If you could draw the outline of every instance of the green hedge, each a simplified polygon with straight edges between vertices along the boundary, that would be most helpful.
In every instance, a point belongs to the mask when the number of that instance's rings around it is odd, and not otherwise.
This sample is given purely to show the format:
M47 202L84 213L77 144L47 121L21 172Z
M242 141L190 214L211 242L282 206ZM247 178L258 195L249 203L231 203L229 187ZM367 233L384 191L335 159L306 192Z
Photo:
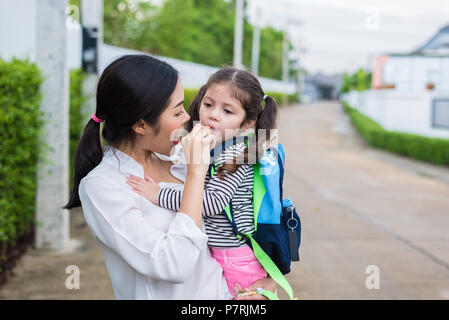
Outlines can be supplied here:
M369 144L377 148L384 149L402 155L440 165L449 166L449 139L430 138L418 135L386 130L377 123L349 106L346 102L343 102L343 107L350 117L353 124Z
M15 244L16 239L29 231L34 222L37 162L40 149L39 137L43 122L43 114L40 110L41 95L40 90L42 78L36 65L29 62L14 59L10 62L6 62L0 59L0 201L0 248L9 242Z
M186 110L188 110L193 100L199 89L184 89L184 106Z
M70 182L69 186L73 186L73 168L74 156L77 144L81 137L82 132L86 124L85 121L87 115L83 114L82 107L86 99L82 92L82 83L86 76L82 71L82 69L74 69L70 71L70 92L69 107L70 111L69 120L69 148L70 156L69 154L70 164Z
M298 102L299 101L299 97L297 93L293 94L287 94L276 92L266 92L266 94L274 98L279 106L286 104Z

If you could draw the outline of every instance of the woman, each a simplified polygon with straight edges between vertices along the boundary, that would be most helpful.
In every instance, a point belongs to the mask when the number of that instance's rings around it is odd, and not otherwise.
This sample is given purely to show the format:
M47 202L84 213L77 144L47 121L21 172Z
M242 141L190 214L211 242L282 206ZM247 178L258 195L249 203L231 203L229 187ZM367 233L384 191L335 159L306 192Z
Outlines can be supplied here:
M116 299L231 299L221 267L211 256L207 246L207 240L202 223L202 201L204 180L210 160L209 150L214 138L209 129L198 125L181 141L188 163L184 186L182 176L168 159L173 144L170 140L174 131L182 129L189 118L183 107L184 94L177 71L165 62L145 55L127 55L116 60L105 69L98 83L96 112L87 124L76 150L74 169L74 186L66 209L82 206L87 223L103 253ZM153 205L137 194L126 183L127 175L150 177L161 185L168 184L184 189L179 213ZM246 289L249 290L262 287L275 291L275 282L265 277ZM101 121L105 121L102 135L107 143L104 154L101 145L99 130Z

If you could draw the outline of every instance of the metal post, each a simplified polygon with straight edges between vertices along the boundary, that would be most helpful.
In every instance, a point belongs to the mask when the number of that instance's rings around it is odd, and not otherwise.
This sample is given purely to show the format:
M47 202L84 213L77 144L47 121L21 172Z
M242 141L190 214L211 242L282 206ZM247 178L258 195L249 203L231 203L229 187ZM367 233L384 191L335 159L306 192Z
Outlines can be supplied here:
M96 109L96 87L98 82L99 64L101 57L101 48L103 36L103 0L81 0L81 14L83 30L83 50L82 54L83 60L83 69L87 74L82 87L83 93L87 98L83 106L83 113L86 117L85 122L92 116Z
M244 4L243 0L236 0L236 14L235 18L234 39L234 52L233 63L235 67L240 69L243 67L242 62L242 54L243 32L243 18Z
M283 54L282 73L282 81L287 84L289 79L289 49L288 36L286 31L284 31L283 36Z
M252 67L251 69L254 75L258 75L260 44L260 17L261 15L260 8L259 6L256 10L256 14L253 34L252 55Z
M41 107L46 120L41 136L41 141L50 146L50 150L47 154L45 159L39 158L37 180L36 211L36 218L37 222L35 237L35 244L37 248L63 249L69 243L69 221L68 210L60 209L68 200L69 181L68 177L69 169L69 79L66 60L66 12L67 0L38 0L37 4L36 25L36 62L43 75L44 81L41 88L42 94L42 100Z

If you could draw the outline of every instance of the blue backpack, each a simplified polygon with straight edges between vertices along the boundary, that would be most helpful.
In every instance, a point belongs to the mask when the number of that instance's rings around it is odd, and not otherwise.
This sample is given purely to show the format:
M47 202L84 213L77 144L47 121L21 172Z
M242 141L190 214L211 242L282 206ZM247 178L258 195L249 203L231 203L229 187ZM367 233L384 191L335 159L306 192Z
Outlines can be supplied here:
M283 199L283 183L285 156L282 145L278 143L277 148L271 148L267 150L258 163L254 164L254 180L253 199L255 230L254 234L245 234L239 231L234 221L232 206L232 201L225 207L226 216L232 225L237 237L246 239L253 250L256 257L269 275L288 293L289 297L293 300L293 292L284 275L290 272L291 261L299 261L299 250L301 235L301 224L299 216L290 199ZM266 290L259 293L271 299L279 299L271 292ZM211 178L214 173L214 168L211 164L210 170Z

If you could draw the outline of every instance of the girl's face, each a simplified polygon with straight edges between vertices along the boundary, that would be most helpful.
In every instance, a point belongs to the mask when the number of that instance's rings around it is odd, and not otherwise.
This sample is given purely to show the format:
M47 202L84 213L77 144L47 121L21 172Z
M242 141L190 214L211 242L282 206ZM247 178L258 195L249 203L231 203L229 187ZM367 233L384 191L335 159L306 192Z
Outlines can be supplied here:
M201 103L199 113L199 118L202 125L210 127L216 138L216 142L228 140L237 134L238 129L245 129L249 126L241 127L245 118L246 113L241 103L230 94L229 85L225 83L223 84L218 83L213 85L208 89L207 89Z

